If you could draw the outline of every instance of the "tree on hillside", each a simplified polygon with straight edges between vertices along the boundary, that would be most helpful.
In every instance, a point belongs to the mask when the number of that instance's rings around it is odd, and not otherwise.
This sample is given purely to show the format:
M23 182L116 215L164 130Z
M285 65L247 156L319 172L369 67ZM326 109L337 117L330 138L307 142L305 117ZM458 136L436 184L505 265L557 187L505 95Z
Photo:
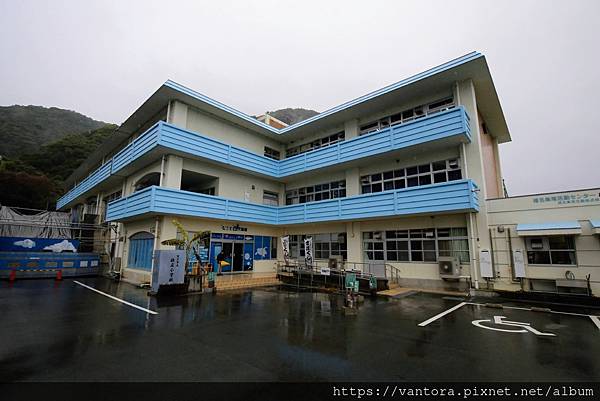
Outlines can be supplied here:
M63 138L49 144L42 146L38 152L22 155L20 158L23 162L32 166L52 179L57 180L62 182L116 129L116 125L107 125L89 133L70 134Z
M7 189L0 191L0 204L7 206L12 206L37 209L52 209L60 190L55 186L57 184L44 175L40 175L23 172L19 172L4 170L0 172L0 188Z

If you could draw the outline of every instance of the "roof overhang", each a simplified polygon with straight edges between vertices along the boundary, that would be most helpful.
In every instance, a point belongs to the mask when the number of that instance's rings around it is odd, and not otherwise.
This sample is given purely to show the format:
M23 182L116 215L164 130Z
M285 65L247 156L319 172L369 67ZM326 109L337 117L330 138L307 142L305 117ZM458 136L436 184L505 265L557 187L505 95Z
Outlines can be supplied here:
M376 111L392 108L421 94L437 90L444 86L451 88L455 82L473 79L479 110L483 116L490 131L500 143L509 142L511 138L495 87L485 57L476 51L466 55L332 108L300 122L278 129L255 118L173 81L168 80L149 98L121 125L120 129L126 132L134 132L162 109L170 100L177 100L190 105L200 110L245 128L277 140L291 141L309 134L341 125L348 120L367 116Z
M219 118L279 141L289 142L317 132L341 125L346 121L368 116L379 110L389 109L425 93L436 91L445 86L449 88L456 82L471 79L474 84L479 109L492 135L501 143L510 141L511 137L485 57L476 51L468 54L332 108L301 122L279 129L275 128L244 113L173 81L168 80L162 85L104 142L66 181L69 186L102 160L102 156L114 150L164 108L171 101L180 101Z
M582 230L580 223L577 221L564 221L560 222L530 223L517 225L517 234L520 236L539 236L562 235L577 235L581 234Z

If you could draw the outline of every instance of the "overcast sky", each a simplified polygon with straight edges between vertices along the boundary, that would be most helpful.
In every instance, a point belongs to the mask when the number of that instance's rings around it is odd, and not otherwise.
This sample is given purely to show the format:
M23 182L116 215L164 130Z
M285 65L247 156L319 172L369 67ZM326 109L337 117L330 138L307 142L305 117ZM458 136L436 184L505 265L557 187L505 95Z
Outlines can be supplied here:
M600 35L598 31L600 1L406 1L212 1L46 1L0 0L0 105L31 104L72 109L99 120L121 123L167 79L172 79L251 115L285 107L304 107L321 111L474 50L486 55L514 142L500 146L503 174L511 195L600 186L599 152L600 146Z

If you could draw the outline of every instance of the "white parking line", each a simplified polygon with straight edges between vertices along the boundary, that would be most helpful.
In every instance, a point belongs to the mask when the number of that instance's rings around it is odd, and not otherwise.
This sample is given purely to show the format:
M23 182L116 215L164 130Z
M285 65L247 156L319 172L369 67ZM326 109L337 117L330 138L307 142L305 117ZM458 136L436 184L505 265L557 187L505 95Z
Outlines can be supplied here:
M462 302L457 305L439 314L434 316L429 319L418 324L418 326L423 327L444 316L458 309L467 304L466 302Z
M418 326L423 327L444 316L451 313L465 305L484 306L487 305L482 303L466 302L461 302L461 303L439 314L434 316L429 319L418 324ZM559 314L584 317L589 317L600 331L600 316L589 315L571 312L566 312L558 311L548 310L543 312L555 314ZM503 309L508 309L528 311L533 311L533 308L517 307L501 305Z
M112 299L132 307L143 311L152 314L157 314L159 313L139 306L129 302L113 296L98 290L94 288L77 281L74 280L73 282L83 287L105 296Z
M598 316L589 315L590 318L600 331L600 317Z

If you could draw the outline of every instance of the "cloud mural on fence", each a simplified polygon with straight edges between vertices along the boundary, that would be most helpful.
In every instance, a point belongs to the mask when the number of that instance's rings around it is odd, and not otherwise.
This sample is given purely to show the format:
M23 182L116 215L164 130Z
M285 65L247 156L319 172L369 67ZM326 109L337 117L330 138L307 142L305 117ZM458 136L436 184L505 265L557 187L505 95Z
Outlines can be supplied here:
M34 241L30 239L26 239L22 240L16 241L13 243L15 246L19 246L25 248L31 249L35 247L36 245L35 241Z

